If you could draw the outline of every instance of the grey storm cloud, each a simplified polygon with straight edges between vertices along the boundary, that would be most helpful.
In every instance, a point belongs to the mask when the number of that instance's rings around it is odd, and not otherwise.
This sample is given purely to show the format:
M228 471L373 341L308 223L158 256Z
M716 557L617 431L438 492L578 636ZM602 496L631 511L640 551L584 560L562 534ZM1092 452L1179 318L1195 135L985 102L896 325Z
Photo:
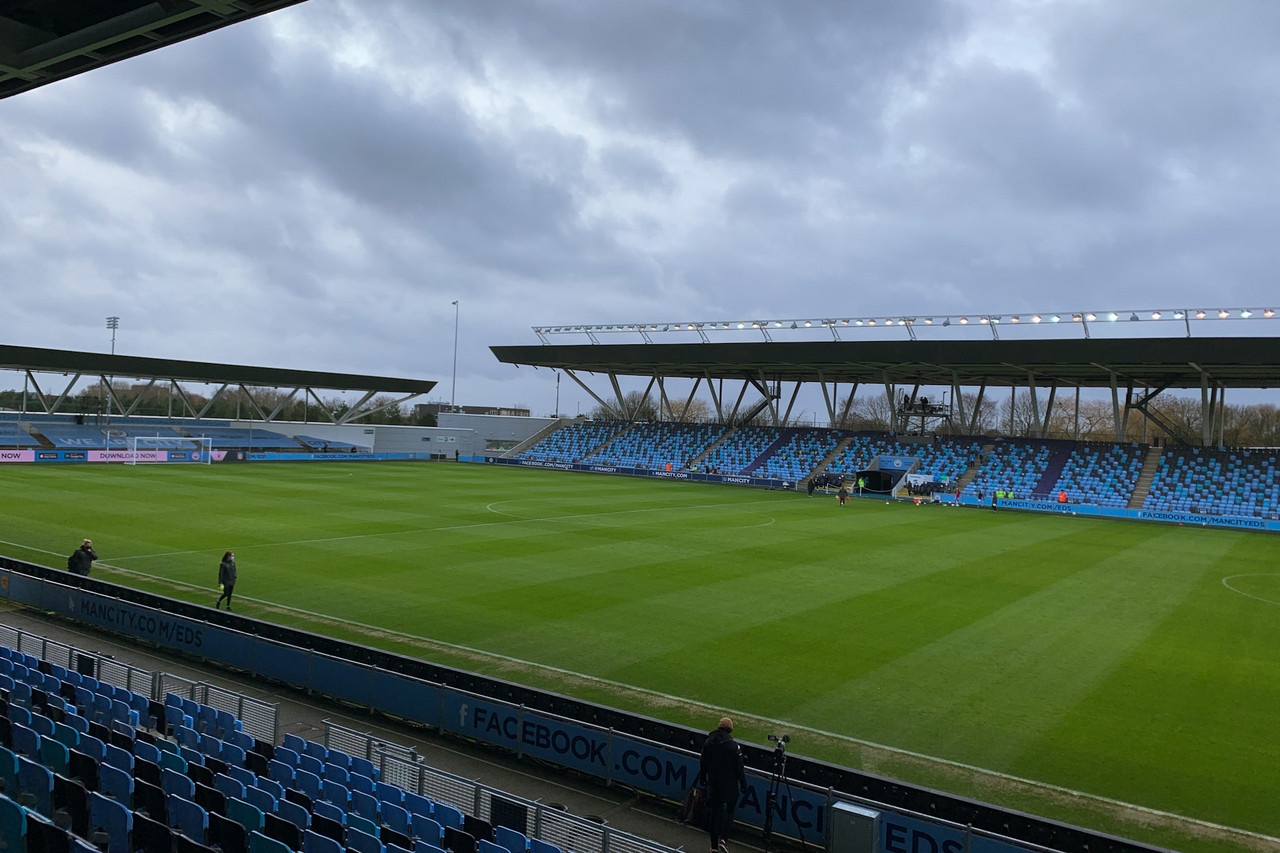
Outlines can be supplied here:
M1212 300L1243 304L1271 298L1279 208L1276 33L1280 7L1262 2L1140 4L955 0L765 3L543 0L444 4L311 0L307 3L0 102L0 279L6 283L5 341L22 345L96 347L102 315L122 314L122 352L439 378L449 373L455 300L460 301L459 401L532 403L550 393L492 360L487 345L529 342L533 324L817 315L848 311L941 312L1126 307Z

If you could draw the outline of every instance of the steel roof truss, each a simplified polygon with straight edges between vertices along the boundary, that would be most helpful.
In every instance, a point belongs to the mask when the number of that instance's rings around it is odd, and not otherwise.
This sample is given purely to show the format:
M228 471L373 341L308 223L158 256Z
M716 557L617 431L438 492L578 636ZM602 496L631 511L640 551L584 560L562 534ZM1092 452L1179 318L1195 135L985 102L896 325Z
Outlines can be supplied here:
M143 391L136 396L126 412L122 413L124 417L130 417L142 401L155 385L157 380L153 376L147 384Z
M223 383L218 389L210 398L205 405L196 415L196 419L201 419L210 411L219 397L229 385L229 383Z

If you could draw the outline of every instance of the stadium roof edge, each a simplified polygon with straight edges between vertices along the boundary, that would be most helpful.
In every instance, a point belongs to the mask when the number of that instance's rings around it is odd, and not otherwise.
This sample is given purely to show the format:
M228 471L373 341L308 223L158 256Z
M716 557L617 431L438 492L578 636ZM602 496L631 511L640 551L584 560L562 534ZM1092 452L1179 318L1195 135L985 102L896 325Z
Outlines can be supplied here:
M1051 385L1105 388L1115 385L1154 388L1199 388L1203 385L1250 389L1280 387L1280 337L1190 338L1163 338L942 341L839 341L573 345L492 346L491 350L502 363L603 374L718 379L762 378L768 381L849 382L974 386Z
M7 97L300 3L306 0L239 0L233 3L214 0L102 0L92 3L45 2L36 3L0 4L0 99Z
M73 373L196 382L239 384L266 387L291 386L384 393L427 394L436 386L435 380L421 380L341 373L212 363L4 345L0 345L0 369L25 370L43 373Z

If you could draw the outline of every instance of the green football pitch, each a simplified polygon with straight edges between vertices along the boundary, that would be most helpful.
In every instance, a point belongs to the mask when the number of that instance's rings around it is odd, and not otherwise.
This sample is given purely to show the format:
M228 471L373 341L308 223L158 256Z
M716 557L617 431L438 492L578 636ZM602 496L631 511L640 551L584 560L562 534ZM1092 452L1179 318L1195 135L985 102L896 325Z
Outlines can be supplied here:
M706 729L725 711L738 717L741 736L762 744L769 733L790 733L795 752L1184 850L1264 849L1268 839L1232 837L1213 824L1280 836L1280 539L1263 534L863 500L841 509L832 496L447 463L285 464L197 466L7 465L0 476L0 548L11 556L57 567L85 535L100 553L99 577L212 607L220 555L229 548L237 553L236 611L555 690Z

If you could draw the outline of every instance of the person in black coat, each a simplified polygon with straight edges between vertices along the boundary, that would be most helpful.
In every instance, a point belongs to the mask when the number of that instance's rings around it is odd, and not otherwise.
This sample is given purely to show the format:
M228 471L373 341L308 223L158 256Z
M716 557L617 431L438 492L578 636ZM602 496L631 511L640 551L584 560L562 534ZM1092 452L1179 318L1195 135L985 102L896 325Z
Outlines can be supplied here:
M709 734L701 752L698 779L706 783L707 789L708 825L712 853L727 853L727 836L739 797L747 791L747 785L743 758L739 747L732 735L733 724L730 718L725 717L720 720L718 727Z
M85 576L89 575L93 562L99 558L92 546L91 540L84 539L82 544L71 556L68 561L68 570L76 574Z
M226 551L220 563L218 581L221 592L214 609L220 609L221 602L226 599L228 612L232 609L231 604L232 594L237 575L234 553L230 551Z

